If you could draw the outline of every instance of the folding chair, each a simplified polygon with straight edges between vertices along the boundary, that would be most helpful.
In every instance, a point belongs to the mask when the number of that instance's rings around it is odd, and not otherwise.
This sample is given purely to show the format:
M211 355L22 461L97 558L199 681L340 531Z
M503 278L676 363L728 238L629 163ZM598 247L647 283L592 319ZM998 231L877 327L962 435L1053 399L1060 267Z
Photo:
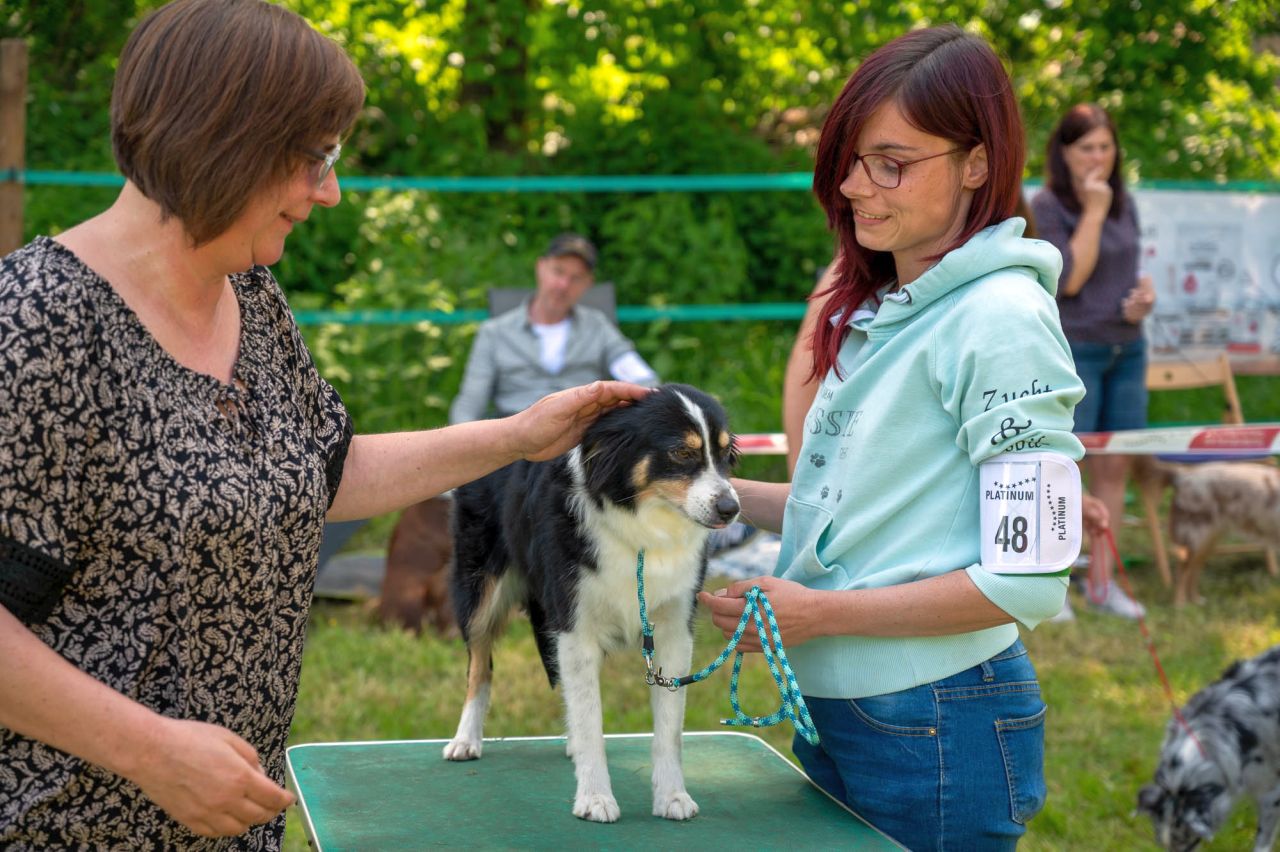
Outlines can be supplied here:
M598 282L588 289L580 299L578 303L601 311L616 324L616 297L614 284L610 282ZM491 288L487 291L489 315L496 316L516 308L535 291L529 288Z

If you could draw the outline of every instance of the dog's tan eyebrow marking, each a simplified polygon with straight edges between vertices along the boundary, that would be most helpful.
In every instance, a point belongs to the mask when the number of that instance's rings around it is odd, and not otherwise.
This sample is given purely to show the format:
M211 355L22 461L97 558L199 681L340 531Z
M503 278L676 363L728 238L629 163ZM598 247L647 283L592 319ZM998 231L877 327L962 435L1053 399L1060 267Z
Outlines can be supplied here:
M693 450L700 450L703 445L702 437L696 433L691 431L686 433L684 442L687 447Z
M728 447L731 441L731 437L728 432L723 430L719 433L718 442L721 449L724 449Z

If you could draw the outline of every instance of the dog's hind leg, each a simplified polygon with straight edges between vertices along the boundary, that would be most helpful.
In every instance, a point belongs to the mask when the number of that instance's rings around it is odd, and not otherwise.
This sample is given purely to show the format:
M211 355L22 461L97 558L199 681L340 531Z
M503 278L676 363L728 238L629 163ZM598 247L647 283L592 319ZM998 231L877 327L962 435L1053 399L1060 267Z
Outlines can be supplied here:
M1175 589L1174 606L1182 606L1188 603L1203 603L1204 599L1199 595L1198 588L1199 575L1215 545L1215 538L1211 538L1197 549L1190 550L1188 557L1181 567Z
M467 639L468 657L468 683L466 700L454 738L443 748L443 757L455 761L475 759L481 757L483 738L483 724L490 702L492 675L492 651L495 640L506 624L506 617L512 605L513 584L507 574L502 580L488 581L477 605L472 607L470 616L463 621L463 629Z
M574 762L577 786L573 808L573 815L586 820L609 823L614 822L620 817L620 809L613 794L606 761L600 688L600 670L603 654L598 644L576 632L559 633L557 640L557 659L566 710L568 750Z
M652 777L653 815L676 820L688 819L698 814L698 806L686 791L682 768L682 733L685 710L685 688L674 691L655 686L650 689L654 728L652 747L653 772ZM663 638L655 650L655 665L660 667L667 676L675 677L689 674L693 643L687 612L678 613L679 618L668 617L678 608L671 606L655 617L655 633Z
M1280 787L1276 787L1265 793L1256 797L1256 809L1258 817L1258 827L1252 852L1269 852L1273 846L1280 828Z
M476 759L481 756L483 740L483 724L490 703L492 674L492 644L486 636L484 641L473 641L468 644L469 657L468 666L468 686L466 699L455 736L443 749L445 759L456 761Z

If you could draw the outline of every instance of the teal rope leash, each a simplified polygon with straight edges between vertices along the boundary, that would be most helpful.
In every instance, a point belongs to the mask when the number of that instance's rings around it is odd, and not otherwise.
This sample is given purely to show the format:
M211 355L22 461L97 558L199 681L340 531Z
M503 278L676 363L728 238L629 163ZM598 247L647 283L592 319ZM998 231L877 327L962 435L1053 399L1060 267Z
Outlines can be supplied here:
M730 703L736 718L721 720L721 724L732 726L766 727L778 724L784 719L790 720L797 733L812 745L819 745L819 738L786 655L777 621L766 594L759 586L753 586L746 594L743 615L731 639L715 661L698 672L681 677L669 678L653 666L654 634L647 617L644 589L644 549L637 552L637 591L642 632L642 649L647 669L646 682L673 691L705 679L718 670L735 650L749 622L753 617L764 655L780 694L781 704L778 710L766 717L750 717L741 710L738 696L739 676L744 653L738 650L735 657L730 682ZM765 612L765 618L760 613L761 607ZM777 654L770 645L770 637Z

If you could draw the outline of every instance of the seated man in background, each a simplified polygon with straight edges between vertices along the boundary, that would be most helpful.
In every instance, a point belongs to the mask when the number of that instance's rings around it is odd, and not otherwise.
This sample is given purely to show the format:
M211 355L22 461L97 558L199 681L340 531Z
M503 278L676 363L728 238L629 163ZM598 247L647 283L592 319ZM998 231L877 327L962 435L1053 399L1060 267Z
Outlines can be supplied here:
M459 391L450 408L450 424L517 413L547 394L564 388L612 377L648 386L658 385L658 376L603 312L577 303L593 285L597 251L591 242L579 234L564 233L554 239L536 263L536 292L519 308L488 319L478 328Z

